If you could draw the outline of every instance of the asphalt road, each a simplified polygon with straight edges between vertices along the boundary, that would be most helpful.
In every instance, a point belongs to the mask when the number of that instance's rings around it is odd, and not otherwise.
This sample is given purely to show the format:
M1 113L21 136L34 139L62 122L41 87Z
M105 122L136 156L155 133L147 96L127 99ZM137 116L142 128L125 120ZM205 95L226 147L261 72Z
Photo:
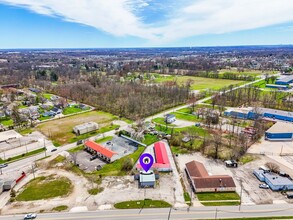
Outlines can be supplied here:
M89 212L73 213L57 213L39 214L36 220L93 220L97 219L118 220L145 220L143 219L152 220L164 220L171 219L175 220L200 219L209 219L228 218L259 217L270 216L268 217L279 216L293 216L293 205L285 204L279 205L269 205L247 206L242 206L239 212L239 206L227 207L208 207L192 208L188 211L187 209L176 210L172 209L148 209L140 210L136 209L122 210L110 210ZM1 216L0 220L18 220L23 219L23 215L17 215L13 216Z

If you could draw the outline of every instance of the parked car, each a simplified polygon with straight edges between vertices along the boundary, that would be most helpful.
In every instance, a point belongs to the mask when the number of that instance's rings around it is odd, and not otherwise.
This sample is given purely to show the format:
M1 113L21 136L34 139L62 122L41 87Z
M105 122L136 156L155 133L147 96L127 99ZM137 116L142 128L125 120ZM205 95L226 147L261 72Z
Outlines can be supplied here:
M288 199L293 199L293 194L292 193L288 193L287 191L286 195Z
M269 189L269 185L265 184L259 184L259 188L265 189Z
M55 148L50 151L53 152L57 151L57 148Z
M0 164L0 168L4 168L8 166L8 164L4 163L5 164Z
M97 172L98 171L102 169L102 166L101 165L97 165L96 168Z
M35 219L37 216L37 214L33 213L29 213L31 214L27 214L24 216L24 220L31 219Z
M200 127L202 125L199 123L195 123L196 128L197 127Z
M78 140L77 143L77 145L79 145L83 144L83 140Z
M98 156L97 155L93 155L90 159L90 161L91 161L97 158Z

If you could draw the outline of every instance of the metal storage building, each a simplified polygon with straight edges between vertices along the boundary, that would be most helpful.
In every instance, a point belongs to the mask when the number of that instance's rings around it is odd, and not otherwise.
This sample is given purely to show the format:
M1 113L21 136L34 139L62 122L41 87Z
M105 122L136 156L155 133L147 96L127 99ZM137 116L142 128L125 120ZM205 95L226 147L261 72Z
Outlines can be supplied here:
M76 135L80 135L94 131L98 129L98 124L94 122L89 122L87 123L83 123L85 124L78 125L73 128L73 132L74 131Z
M147 172L140 172L139 179L139 188L154 188L155 184L155 179L156 181L155 175L152 170Z
M293 83L293 75L289 76L288 76L281 79L278 79L275 84L280 85L290 85L288 84Z
M278 122L275 124L265 132L265 139L268 140L293 140L293 124L291 123L282 122Z
M286 177L284 177L271 173L264 173L263 175L265 178L265 183L269 185L271 189L275 191L286 190L293 190L293 182Z

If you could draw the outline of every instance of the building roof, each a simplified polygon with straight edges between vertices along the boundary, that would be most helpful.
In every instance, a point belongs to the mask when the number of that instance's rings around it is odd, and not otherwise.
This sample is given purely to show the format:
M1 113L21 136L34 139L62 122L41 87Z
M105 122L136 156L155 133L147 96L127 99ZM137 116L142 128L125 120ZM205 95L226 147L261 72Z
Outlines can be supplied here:
M151 171L147 171L149 172L141 172L139 176L139 181L143 183L144 182L155 182L155 174Z
M293 182L286 177L284 177L271 173L265 173L262 175L274 185L276 186L279 185L283 185L281 186L288 185L293 185Z
M191 179L193 180L195 187L196 188L210 188L229 187L236 187L235 183L232 177L228 175L214 175L210 176L205 168L203 164L197 161L192 161L186 164L186 168L189 174Z
M196 188L209 188L228 187L236 187L236 186L232 177L227 175L216 175L218 176L213 176L203 177L205 178L200 177L192 178L194 181L194 183Z
M278 115L283 116L289 117L293 117L293 112L278 110L267 108L257 108L257 113L261 114L265 114L265 113Z
M109 149L105 147L103 147L103 146L92 141L86 141L85 144L85 146L90 148L100 153L106 157L108 158L112 158L113 155L117 154L116 152L112 151Z
M165 145L163 142L156 142L154 145L155 158L157 163L164 164L168 164L170 163L169 160L166 150Z
M276 122L273 126L266 131L269 133L293 133L293 124L291 123L282 122L278 122L277 123Z
M187 162L186 167L188 171L190 176L193 177L205 177L209 176L209 175L203 164L197 161L192 161L188 163Z
M279 82L283 82L288 83L292 81L293 79L293 75L289 76L287 76L283 78L276 80Z
M225 111L228 112L235 112L240 113L247 114L253 110L253 108L251 107L241 107L239 108L230 108L227 110Z

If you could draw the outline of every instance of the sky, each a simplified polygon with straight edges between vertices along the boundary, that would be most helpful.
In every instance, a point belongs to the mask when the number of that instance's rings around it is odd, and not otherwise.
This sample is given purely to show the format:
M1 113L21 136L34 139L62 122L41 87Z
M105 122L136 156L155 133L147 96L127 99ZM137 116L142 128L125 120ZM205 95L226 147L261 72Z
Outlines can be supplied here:
M173 47L216 46L245 45L268 45L293 44L293 0L287 0L0 0L0 49L23 48L90 48L143 47Z

